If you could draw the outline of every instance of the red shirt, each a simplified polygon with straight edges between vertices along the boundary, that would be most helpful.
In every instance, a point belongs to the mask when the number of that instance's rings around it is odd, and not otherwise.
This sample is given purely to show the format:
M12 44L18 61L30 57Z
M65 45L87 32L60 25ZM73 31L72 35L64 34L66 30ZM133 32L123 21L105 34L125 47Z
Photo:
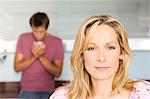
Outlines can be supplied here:
M26 69L22 72L21 87L23 90L28 91L32 91L36 92L47 91L52 92L54 89L55 85L54 80L54 76L49 73L43 66L38 59ZM43 41L43 42L46 46L46 53L45 51L44 56L48 58L50 62L51 61L58 60L63 60L64 58L64 51L62 41L60 38L53 36L49 34ZM35 40L32 34L33 33L25 33L21 35L20 36L17 45L16 52L19 53L23 54L23 56L25 59L31 56L31 50L33 43Z

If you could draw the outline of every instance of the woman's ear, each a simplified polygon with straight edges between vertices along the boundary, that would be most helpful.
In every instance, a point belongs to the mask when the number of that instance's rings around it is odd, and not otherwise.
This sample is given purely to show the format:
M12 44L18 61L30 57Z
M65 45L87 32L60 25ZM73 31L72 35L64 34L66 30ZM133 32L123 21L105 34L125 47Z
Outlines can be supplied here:
M122 60L123 59L123 55L121 54L120 53L119 59Z
M80 56L82 60L83 59L84 59L83 53L82 52Z

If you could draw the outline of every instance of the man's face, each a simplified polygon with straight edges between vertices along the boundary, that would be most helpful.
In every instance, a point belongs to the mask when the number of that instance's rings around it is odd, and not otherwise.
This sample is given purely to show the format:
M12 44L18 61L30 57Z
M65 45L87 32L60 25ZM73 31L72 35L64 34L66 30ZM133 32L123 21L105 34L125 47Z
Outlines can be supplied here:
M36 27L32 26L32 31L34 36L37 41L42 41L45 37L47 34L47 29L44 28L46 27L42 26Z

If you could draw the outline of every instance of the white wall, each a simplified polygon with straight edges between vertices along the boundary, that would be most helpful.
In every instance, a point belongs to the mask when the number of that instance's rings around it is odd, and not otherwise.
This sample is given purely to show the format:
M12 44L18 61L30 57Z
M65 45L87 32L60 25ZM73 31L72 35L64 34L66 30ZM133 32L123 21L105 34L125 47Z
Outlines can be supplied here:
M0 39L2 39L8 41L16 41L20 34L24 32L30 31L30 27L28 23L30 16L35 12L39 11L43 11L47 13L50 18L50 23L49 32L62 38L64 41L70 39L74 39L81 23L88 17L92 15L96 15L107 14L111 15L119 19L127 29L129 33L129 37L144 37L149 38L149 34L150 35L148 31L150 26L150 1L148 0L0 0ZM150 74L148 73L150 69L149 67L150 63L149 50L145 51L137 50L139 51L135 51L133 57L133 61L130 68L131 68L129 74L129 78L148 79L150 79ZM20 74L16 74L13 69L13 62L14 54L15 53L11 52L12 47L11 46L7 46L10 51L8 54L7 60L2 63L0 63L0 81L18 81L20 78ZM62 75L59 79L62 79L67 80L72 78L72 75L70 65L70 60L69 60L71 53L67 51L65 53L64 67ZM4 50L3 49L2 46L2 42L0 45L0 51ZM1 58L2 54L0 54ZM144 42L142 45L145 44Z
M148 38L129 38L129 44L130 46L133 51L133 58L131 63L129 67L129 78L136 79L150 79L150 71L149 73L150 67L150 46L146 46L150 43L150 39ZM0 58L5 55L7 55L7 59L2 62L0 60L0 82L7 82L20 81L21 75L21 73L17 73L15 72L13 67L14 55L15 50L16 46L16 41L10 42L12 41L5 41L6 42L5 44L4 41L0 43L1 46L3 42L4 44L2 45L6 45L11 47L5 47L2 54L1 52L0 54ZM70 60L71 53L73 48L74 40L63 40L63 42L65 46L65 55L64 64L61 77L57 79L62 80L71 80L72 78L72 74ZM8 52L3 52L6 50Z
M84 20L88 17L92 15L110 14L111 15L117 18L124 24L128 31L130 36L132 37L147 36L147 29L150 25L150 17L149 19L150 13L149 14L150 8L149 6L150 2L149 0L148 0L0 0L0 39L10 40L14 40L18 38L19 34L23 32L30 31L30 27L28 23L30 16L35 12L39 11L43 11L47 13L51 20L49 31L49 32L62 38L63 39L74 39L75 36L81 23Z

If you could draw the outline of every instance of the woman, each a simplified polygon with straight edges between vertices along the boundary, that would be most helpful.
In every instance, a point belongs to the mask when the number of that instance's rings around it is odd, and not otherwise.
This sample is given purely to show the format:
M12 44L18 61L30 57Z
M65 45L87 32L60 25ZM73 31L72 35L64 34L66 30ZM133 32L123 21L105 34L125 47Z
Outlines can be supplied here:
M74 48L72 53L71 60L74 78L68 86L61 87L57 89L56 90L50 98L51 99L150 99L150 83L145 81L141 81L127 80L127 77L128 65L130 61L131 57L131 51L128 44L128 38L127 33L119 21L115 19L110 16L92 16L84 22L80 28L75 41Z

